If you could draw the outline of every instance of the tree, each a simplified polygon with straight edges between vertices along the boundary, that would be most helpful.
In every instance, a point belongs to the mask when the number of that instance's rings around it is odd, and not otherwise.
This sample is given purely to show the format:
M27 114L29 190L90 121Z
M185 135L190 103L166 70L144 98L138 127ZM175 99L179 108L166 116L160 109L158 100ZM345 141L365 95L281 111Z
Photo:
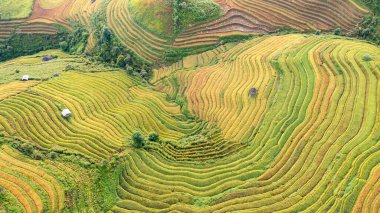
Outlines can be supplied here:
M48 158L52 160L56 159L58 155L56 154L58 153L56 153L52 151L53 152L49 152L47 155Z
M27 155L31 155L33 152L34 147L30 144L28 143L22 143L20 147L20 151Z
M42 160L44 157L42 153L38 150L34 150L31 157L37 160Z
M60 47L63 51L68 51L68 47L69 47L68 43L65 41L63 41L59 43Z
M130 54L126 54L124 61L126 65L127 64L131 62L131 55Z
M158 133L154 132L153 132L149 134L148 139L150 141L155 141L155 142L159 141L159 137Z
M336 28L334 31L334 34L337 35L341 35L342 31L340 28Z
M103 27L102 33L101 36L101 40L102 44L109 43L111 40L111 36L112 36L111 32L107 27Z
M145 141L144 137L143 137L141 132L137 131L134 134L133 132L132 139L132 145L137 148L141 148L145 145Z
M366 53L363 57L363 60L369 62L367 61L372 61L373 59L373 57L371 55L367 54Z
M130 65L126 64L126 68L127 72L129 75L133 75L133 69Z
M148 73L145 69L141 69L140 72L140 76L145 79L147 79L148 75Z

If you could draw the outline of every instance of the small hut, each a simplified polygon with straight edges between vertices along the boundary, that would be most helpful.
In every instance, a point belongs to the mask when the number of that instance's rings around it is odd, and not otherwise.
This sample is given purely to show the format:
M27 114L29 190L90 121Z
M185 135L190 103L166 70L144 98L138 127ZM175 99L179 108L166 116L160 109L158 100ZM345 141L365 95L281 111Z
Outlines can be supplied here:
M249 95L253 96L257 94L257 89L255 88L251 88L249 91Z
M45 61L49 61L53 59L55 59L51 56L46 55L42 57L42 60Z
M64 109L61 113L63 117L67 118L71 116L71 113L69 109Z
M23 75L21 80L24 81L28 81L29 79L29 75Z

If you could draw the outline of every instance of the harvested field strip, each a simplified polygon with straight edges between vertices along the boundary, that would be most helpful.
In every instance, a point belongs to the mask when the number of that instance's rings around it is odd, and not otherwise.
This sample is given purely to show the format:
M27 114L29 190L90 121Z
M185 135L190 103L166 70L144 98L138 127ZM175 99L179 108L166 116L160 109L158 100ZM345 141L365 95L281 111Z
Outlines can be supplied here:
M30 87L35 85L39 83L40 82L34 81L28 81L26 82L14 82L6 84L0 84L0 101L1 101L9 97L17 94L23 91L24 91Z
M21 34L56 34L57 32L57 28L53 26L45 24L39 23L30 23L32 24L23 25L17 28L16 33Z

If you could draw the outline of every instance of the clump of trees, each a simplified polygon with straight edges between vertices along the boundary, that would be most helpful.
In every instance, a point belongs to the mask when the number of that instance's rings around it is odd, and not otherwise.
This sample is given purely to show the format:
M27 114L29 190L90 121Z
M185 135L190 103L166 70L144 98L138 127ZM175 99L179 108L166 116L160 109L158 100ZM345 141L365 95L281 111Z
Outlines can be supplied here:
M88 29L77 23L73 24L74 30L69 35L65 36L59 44L60 48L64 51L76 54L81 54L85 53L91 60L108 64L112 66L124 69L131 75L135 73L147 80L151 75L153 68L151 64L138 57L137 55L125 47L114 34L106 25L106 20L102 12L97 12L91 18L91 27L95 42L95 47L90 51L85 52L89 37Z
M337 28L333 31L334 35L341 35L342 33L342 29L341 28Z
M142 148L145 144L145 139L141 132L137 131L134 134L133 132L132 139L132 145L137 148Z
M59 27L58 33L53 35L35 34L20 34L14 33L8 38L4 42L0 42L0 61L4 61L21 56L26 55L31 55L44 50L53 49L59 48L59 43L64 36L68 33L64 30L62 30Z
M148 139L149 141L158 142L159 141L159 137L158 133L154 132L152 132L151 134L150 132Z
M110 64L110 65L121 68L125 70L130 74L136 73L144 79L148 79L151 75L153 68L151 64L138 57L135 53L126 48L114 34L106 25L106 18L102 12L98 12L92 16L91 20L96 46L90 54L94 60Z
M371 41L377 44L380 44L380 32L379 28L380 22L380 17L379 17L375 15L371 15L364 18L363 19L360 23L358 29L356 33L356 36L363 39Z
M140 148L144 147L147 143L147 142L144 135L139 131L137 131L133 133L131 137L132 141L132 146L136 148ZM148 135L148 141L153 142L158 142L160 141L158 133L154 132L153 132Z
M79 54L84 52L86 47L89 36L87 29L77 22L73 22L72 25L74 29L73 31L69 33L64 37L61 38L61 43L60 41L59 45L62 50L67 52Z

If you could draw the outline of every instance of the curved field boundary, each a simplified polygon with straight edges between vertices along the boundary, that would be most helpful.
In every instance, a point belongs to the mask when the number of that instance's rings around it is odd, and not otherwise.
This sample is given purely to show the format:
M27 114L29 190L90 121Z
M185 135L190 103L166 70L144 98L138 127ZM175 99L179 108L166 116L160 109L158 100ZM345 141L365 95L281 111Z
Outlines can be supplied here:
M366 208L369 212L377 207L376 201L379 196L377 188L379 157L380 118L378 113L380 101L377 97L380 90L379 75L380 52L378 47L365 43L338 38L318 36L289 35L254 39L238 45L218 56L219 64L189 69L180 69L163 78L155 83L158 88L176 87L169 80L171 76L177 80L177 90L168 89L168 91L178 92L187 98L189 109L198 117L219 126L225 139L231 139L223 145L233 145L244 146L240 150L225 157L215 149L207 149L211 142L192 144L186 152L180 147L161 147L162 152L137 151L128 153L124 172L119 185L118 194L121 199L113 209L114 212L138 211L149 212L273 212L277 211L292 212L306 211L310 212L327 211L342 212ZM173 156L177 152L181 158L208 154L221 157L216 160L203 163L201 159L178 161L165 156L165 152ZM250 97L248 93L251 87L258 88L257 97ZM367 53L373 57L371 61L362 60Z

